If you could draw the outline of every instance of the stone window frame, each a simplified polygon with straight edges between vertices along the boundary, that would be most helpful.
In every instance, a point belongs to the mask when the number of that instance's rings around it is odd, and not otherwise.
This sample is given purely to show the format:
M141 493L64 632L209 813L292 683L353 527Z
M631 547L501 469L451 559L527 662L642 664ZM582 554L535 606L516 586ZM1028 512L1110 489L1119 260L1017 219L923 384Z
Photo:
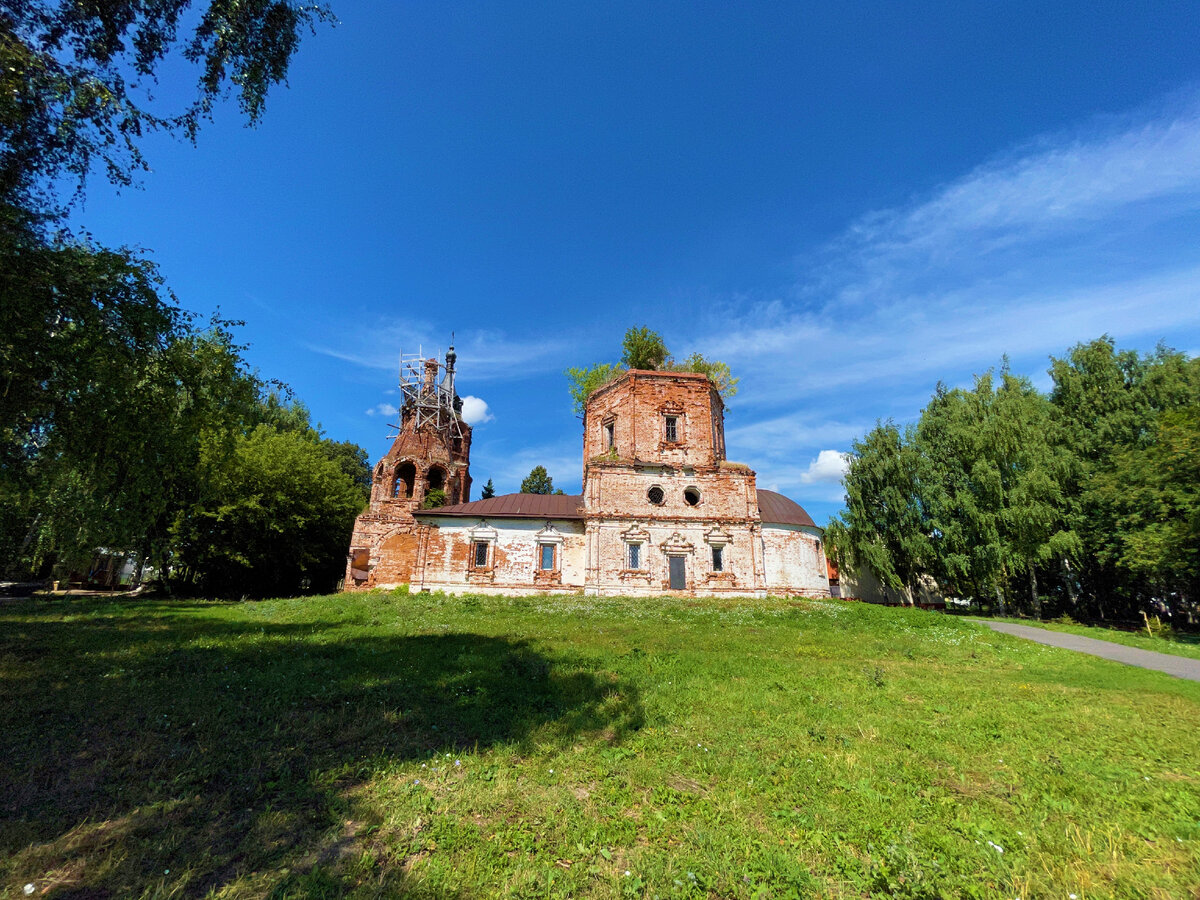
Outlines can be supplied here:
M441 490L449 496L449 488L450 472L446 466L440 463L435 462L425 470L423 480L425 496L432 490ZM436 486L432 485L433 477L435 472L440 474L440 483Z
M644 542L638 541L626 541L624 545L625 549L625 553L624 568L630 571L645 571L643 550L645 546Z
M496 529L488 524L484 519L468 531L471 548L467 566L470 572L489 573L495 570L495 548L498 535ZM486 563L482 565L477 565L478 550L480 545L486 545Z
M562 567L562 552L565 540L563 535L555 527L552 522L547 521L544 527L534 535L537 551L534 562L534 573L543 577L556 577L561 575ZM553 566L547 570L541 566L543 547L551 547L553 551Z
M663 446L670 447L681 447L687 445L687 420L684 409L679 403L669 402L660 406L659 413L662 420L662 426L660 432L660 439ZM669 435L670 421L674 420L675 435L673 439Z
M666 502L666 494L665 490L661 484L654 483L647 490L646 497L648 502L652 505L660 507L664 506ZM652 495L657 490L659 498L657 502Z
M418 479L420 472L414 460L407 458L403 458L396 461L392 473L393 481L391 493L391 499L407 500L416 497L417 491ZM411 466L411 483L404 478L402 471L407 466Z
M702 505L704 500L704 494L696 485L687 485L684 489L682 493L685 505L690 508L696 508ZM693 493L697 500L693 503L688 498L689 493Z
M710 549L710 570L707 577L711 580L717 580L732 579L733 575L729 555L726 551L733 542L733 536L718 525L714 525L704 536L705 543ZM716 568L715 562L719 553L722 564L720 569Z
M622 572L643 576L649 576L649 565L646 551L650 544L650 534L635 524L621 534L623 556L622 565ZM631 565L630 546L638 545L639 564L636 568Z
M615 424L617 418L615 414L610 414L601 419L601 444L603 453L611 452L616 450Z

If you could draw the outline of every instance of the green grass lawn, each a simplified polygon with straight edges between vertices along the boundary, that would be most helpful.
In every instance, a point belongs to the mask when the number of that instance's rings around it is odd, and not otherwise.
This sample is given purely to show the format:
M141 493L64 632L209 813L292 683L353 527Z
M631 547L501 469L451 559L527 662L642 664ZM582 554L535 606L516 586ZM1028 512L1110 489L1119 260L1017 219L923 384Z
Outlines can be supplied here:
M660 897L990 897L1011 898L1192 897L1200 881L1200 685L989 632L977 623L926 612L826 601L689 601L535 597L519 599L372 594L234 604L148 600L21 601L0 606L0 895L70 897Z
M1010 617L987 617L996 621L1009 622L1118 643L1131 647L1200 660L1200 637L1190 634L1181 634L1171 640L1150 636L1144 632L1135 632L1118 629L1075 624L1068 624Z

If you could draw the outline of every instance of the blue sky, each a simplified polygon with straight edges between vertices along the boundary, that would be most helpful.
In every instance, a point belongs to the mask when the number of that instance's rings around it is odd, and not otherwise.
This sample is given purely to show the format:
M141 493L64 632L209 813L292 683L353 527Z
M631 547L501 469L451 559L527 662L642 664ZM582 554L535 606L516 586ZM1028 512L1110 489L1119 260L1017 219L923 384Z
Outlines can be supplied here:
M823 522L840 507L839 454L879 419L915 420L938 380L963 385L1008 354L1013 367L1045 388L1048 357L1107 332L1122 346L1148 350L1160 341L1195 355L1200 347L1200 17L1195 3L830 3L825 5L696 3L386 4L332 0L340 24L308 38L257 129L243 128L233 103L220 108L195 147L156 137L145 146L152 168L139 190L115 191L94 177L77 218L100 242L147 247L184 307L246 321L240 333L262 375L288 382L332 438L358 441L375 460L387 450L399 352L444 350L455 332L461 389L475 423L472 477L510 492L535 464L546 465L559 488L580 490L582 424L572 415L563 369L616 358L625 328L644 324L660 331L678 357L697 350L728 362L742 381L727 415L728 455L757 469L760 486L783 491ZM186 96L184 73L171 71L158 88L162 98Z

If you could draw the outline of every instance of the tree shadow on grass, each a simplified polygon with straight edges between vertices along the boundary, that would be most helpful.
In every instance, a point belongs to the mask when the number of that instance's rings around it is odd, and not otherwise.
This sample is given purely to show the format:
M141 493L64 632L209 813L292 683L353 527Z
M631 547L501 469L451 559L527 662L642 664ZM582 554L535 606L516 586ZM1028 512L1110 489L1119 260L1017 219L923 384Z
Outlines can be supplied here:
M329 863L367 848L346 819L345 795L391 765L433 754L546 741L570 741L592 733L614 742L643 723L637 689L568 656L537 651L525 641L470 633L348 637L329 625L229 622L199 615L203 610L169 618L0 621L0 858L0 889L18 890L26 881L53 897L204 896L240 879L260 885L249 893L282 896L340 895L354 886L357 876ZM388 890L412 890L399 863L388 873Z

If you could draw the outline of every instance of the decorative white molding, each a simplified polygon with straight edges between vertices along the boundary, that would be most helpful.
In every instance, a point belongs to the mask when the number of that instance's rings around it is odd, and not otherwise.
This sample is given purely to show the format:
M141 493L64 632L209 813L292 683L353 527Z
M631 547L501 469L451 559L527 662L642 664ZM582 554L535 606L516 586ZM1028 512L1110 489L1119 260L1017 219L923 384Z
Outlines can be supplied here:
M495 542L497 538L498 534L497 530L484 519L480 519L479 523L470 529L468 533L472 541L480 541Z
M545 526L535 534L536 543L543 544L547 543L552 544L562 545L564 541L564 536L554 526L551 521L547 521Z
M670 537L659 545L663 553L667 555L687 555L693 553L695 549L694 545L681 536L679 532L674 532Z
M714 525L704 534L704 539L707 544L715 546L724 546L732 543L733 539L731 535L722 529L720 525Z

